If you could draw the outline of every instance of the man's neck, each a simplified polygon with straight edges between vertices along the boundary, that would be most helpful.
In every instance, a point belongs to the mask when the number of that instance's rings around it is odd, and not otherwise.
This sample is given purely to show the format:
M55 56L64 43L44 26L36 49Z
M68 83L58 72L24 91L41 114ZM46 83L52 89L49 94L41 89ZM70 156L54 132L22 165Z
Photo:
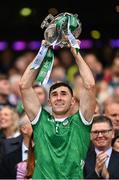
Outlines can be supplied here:
M113 147L109 146L108 147L96 148L95 149L95 150L100 151L106 151L110 149L111 148Z
M70 115L69 111L68 113L62 114L58 114L52 113L55 118L60 119L66 118Z

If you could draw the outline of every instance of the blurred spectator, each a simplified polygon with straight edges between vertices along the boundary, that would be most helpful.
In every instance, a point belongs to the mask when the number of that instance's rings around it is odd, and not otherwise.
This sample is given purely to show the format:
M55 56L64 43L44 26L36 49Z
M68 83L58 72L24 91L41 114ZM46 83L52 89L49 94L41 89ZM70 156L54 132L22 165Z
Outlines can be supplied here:
M26 56L25 55L21 55L23 56L18 57L15 62L14 66L20 75L22 75L24 72L29 63L29 61L28 61Z
M116 99L114 100L119 102L119 86L115 88L114 88L112 96L113 96L113 99Z
M7 155L6 156L2 161L0 167L0 179L16 179L17 168L16 167L17 163L19 163L19 162L27 160L28 156L28 152L29 142L32 132L32 127L30 122L27 116L25 115L20 119L19 123L20 131L23 137L22 143L20 144L19 148L12 152Z
M54 58L54 62L53 66L55 67L56 66L61 66L61 64L60 60L56 55Z
M71 105L70 115L71 113L71 115L77 113L79 110L79 103L80 103L77 97L75 95L74 98L74 103L75 104Z
M3 107L1 111L0 112L0 150L2 155L2 159L7 154L11 152L12 152L18 148L21 141L21 138L20 133L18 127L18 125L19 117L17 113L13 108L9 107Z
M77 76L78 79L78 75L79 73L78 72L78 68L76 64L74 65L72 65L72 66L68 68L67 73L67 77L68 81L72 84L74 83L74 78ZM76 75L76 74L77 74L77 75Z
M7 76L2 74L0 74L0 108L1 108L6 105L12 105L9 100L9 96L11 92L11 89L9 81Z
M89 66L90 68L91 69L96 81L98 81L102 80L103 76L103 69L102 65L94 53L89 53L85 55L84 58L84 59Z
M16 106L20 98L20 96L19 83L21 76L18 74L14 74L9 77L9 81L11 86L11 93L9 97L9 101L13 104L12 105Z
M51 73L50 80L49 78L48 85L49 87L53 84L58 81L61 81L66 82L67 80L66 75L66 71L64 67L60 65L61 66L54 66Z
M12 137L16 137L20 134L18 130L18 123L19 117L15 110L9 107L3 107L1 111L0 112L0 126L1 130L0 137L3 138L7 139Z
M0 65L1 69L0 67L0 73L8 74L8 72L10 69L11 67L12 69L13 63L13 58L14 54L13 53L10 49L6 49L6 50L2 52L2 56L0 61Z
M45 106L47 103L47 93L44 87L43 86L38 84L39 83L34 83L33 88L34 90L38 96L40 103Z
M104 103L104 101L106 101L111 94L112 96L112 92L110 88L109 87L108 83L105 81L103 80L101 81L96 84L97 92L96 91L97 95L97 98L100 103Z
M91 130L91 139L94 146L88 154L88 155L85 162L84 169L84 175L85 179L119 179L119 173L118 169L119 161L119 153L112 149L111 142L112 144L112 140L114 137L114 133L112 124L111 119L106 116L101 115L100 117L100 115L95 117L94 118Z
M72 66L73 62L74 64L74 57L73 57L71 52L70 52L69 48L63 48L59 50L59 59L60 59L62 64L67 71L69 67Z
M118 85L119 87L119 55L118 55L114 57L112 67L112 78L110 82L109 81L109 86L113 88L112 89L117 87Z
M31 179L32 177L35 165L34 149L33 137L33 133L30 139L29 145L28 158L29 159L19 162L17 165L17 173L16 178L17 180L22 179Z
M93 117L97 116L102 114L103 110L101 105L97 99L96 100L96 106L95 111Z
M104 74L103 80L107 82L107 84L110 80L111 82L112 76L112 71L111 67L105 67L103 70L103 76Z
M115 151L119 152L119 133L117 136L113 138L112 142L112 146Z
M105 104L104 110L105 116L106 114L109 118L110 117L111 121L112 119L113 128L116 136L117 133L119 133L119 102L114 101L110 101L112 102Z
M74 90L79 91L80 91L81 88L83 87L83 83L79 72L78 72L74 74L73 82L72 86L73 84ZM80 89L79 89L79 88L80 88Z
M25 60L28 64L31 63L31 62L34 58L35 57L35 53L31 51L28 51L23 54L23 56L24 56L26 60Z

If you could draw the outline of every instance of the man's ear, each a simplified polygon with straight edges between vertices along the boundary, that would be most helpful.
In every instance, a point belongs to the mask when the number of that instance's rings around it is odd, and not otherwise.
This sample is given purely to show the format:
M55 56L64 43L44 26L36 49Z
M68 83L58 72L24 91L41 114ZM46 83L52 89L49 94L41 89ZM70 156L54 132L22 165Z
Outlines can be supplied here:
M71 106L73 106L75 102L75 98L73 97L72 96Z

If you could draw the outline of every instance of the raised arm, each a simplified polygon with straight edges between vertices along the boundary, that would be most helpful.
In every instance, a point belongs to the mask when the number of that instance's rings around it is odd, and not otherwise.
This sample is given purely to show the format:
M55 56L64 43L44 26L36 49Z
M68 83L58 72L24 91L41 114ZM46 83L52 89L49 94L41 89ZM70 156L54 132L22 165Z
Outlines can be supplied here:
M90 121L91 120L95 110L96 105L95 88L95 81L92 73L90 69L86 63L85 62L81 55L81 54L76 52L75 48L72 48L71 46L71 51L75 59L78 66L81 77L83 82L83 86L80 91L79 95L80 103L80 109L84 117L87 121ZM80 87L79 88L80 90Z
M40 107L40 103L38 98L37 95L32 87L33 83L35 80L38 73L39 69L36 70L32 69L31 71L31 64L33 63L29 64L24 73L21 79L20 84L20 88L22 99L23 104L25 111L26 112L28 116L31 121L35 118L38 112Z

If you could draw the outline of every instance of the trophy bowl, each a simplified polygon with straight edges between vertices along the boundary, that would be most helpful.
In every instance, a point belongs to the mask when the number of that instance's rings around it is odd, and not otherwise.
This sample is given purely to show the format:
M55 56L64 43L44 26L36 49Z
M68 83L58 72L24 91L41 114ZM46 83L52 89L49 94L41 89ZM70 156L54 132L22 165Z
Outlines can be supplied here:
M67 35L68 33L68 26L70 26L68 21L69 16L70 17L74 20L73 21L71 28L71 33L75 36L73 37L78 38L81 32L81 23L79 19L78 20L78 15L76 14L73 15L73 14L65 12L66 13L61 13L56 16L55 17L50 14L44 19L41 25L41 29L46 28L46 30L44 32L44 37L50 45L54 45L54 44L62 47L66 45L67 43L65 39L64 40L64 35Z

